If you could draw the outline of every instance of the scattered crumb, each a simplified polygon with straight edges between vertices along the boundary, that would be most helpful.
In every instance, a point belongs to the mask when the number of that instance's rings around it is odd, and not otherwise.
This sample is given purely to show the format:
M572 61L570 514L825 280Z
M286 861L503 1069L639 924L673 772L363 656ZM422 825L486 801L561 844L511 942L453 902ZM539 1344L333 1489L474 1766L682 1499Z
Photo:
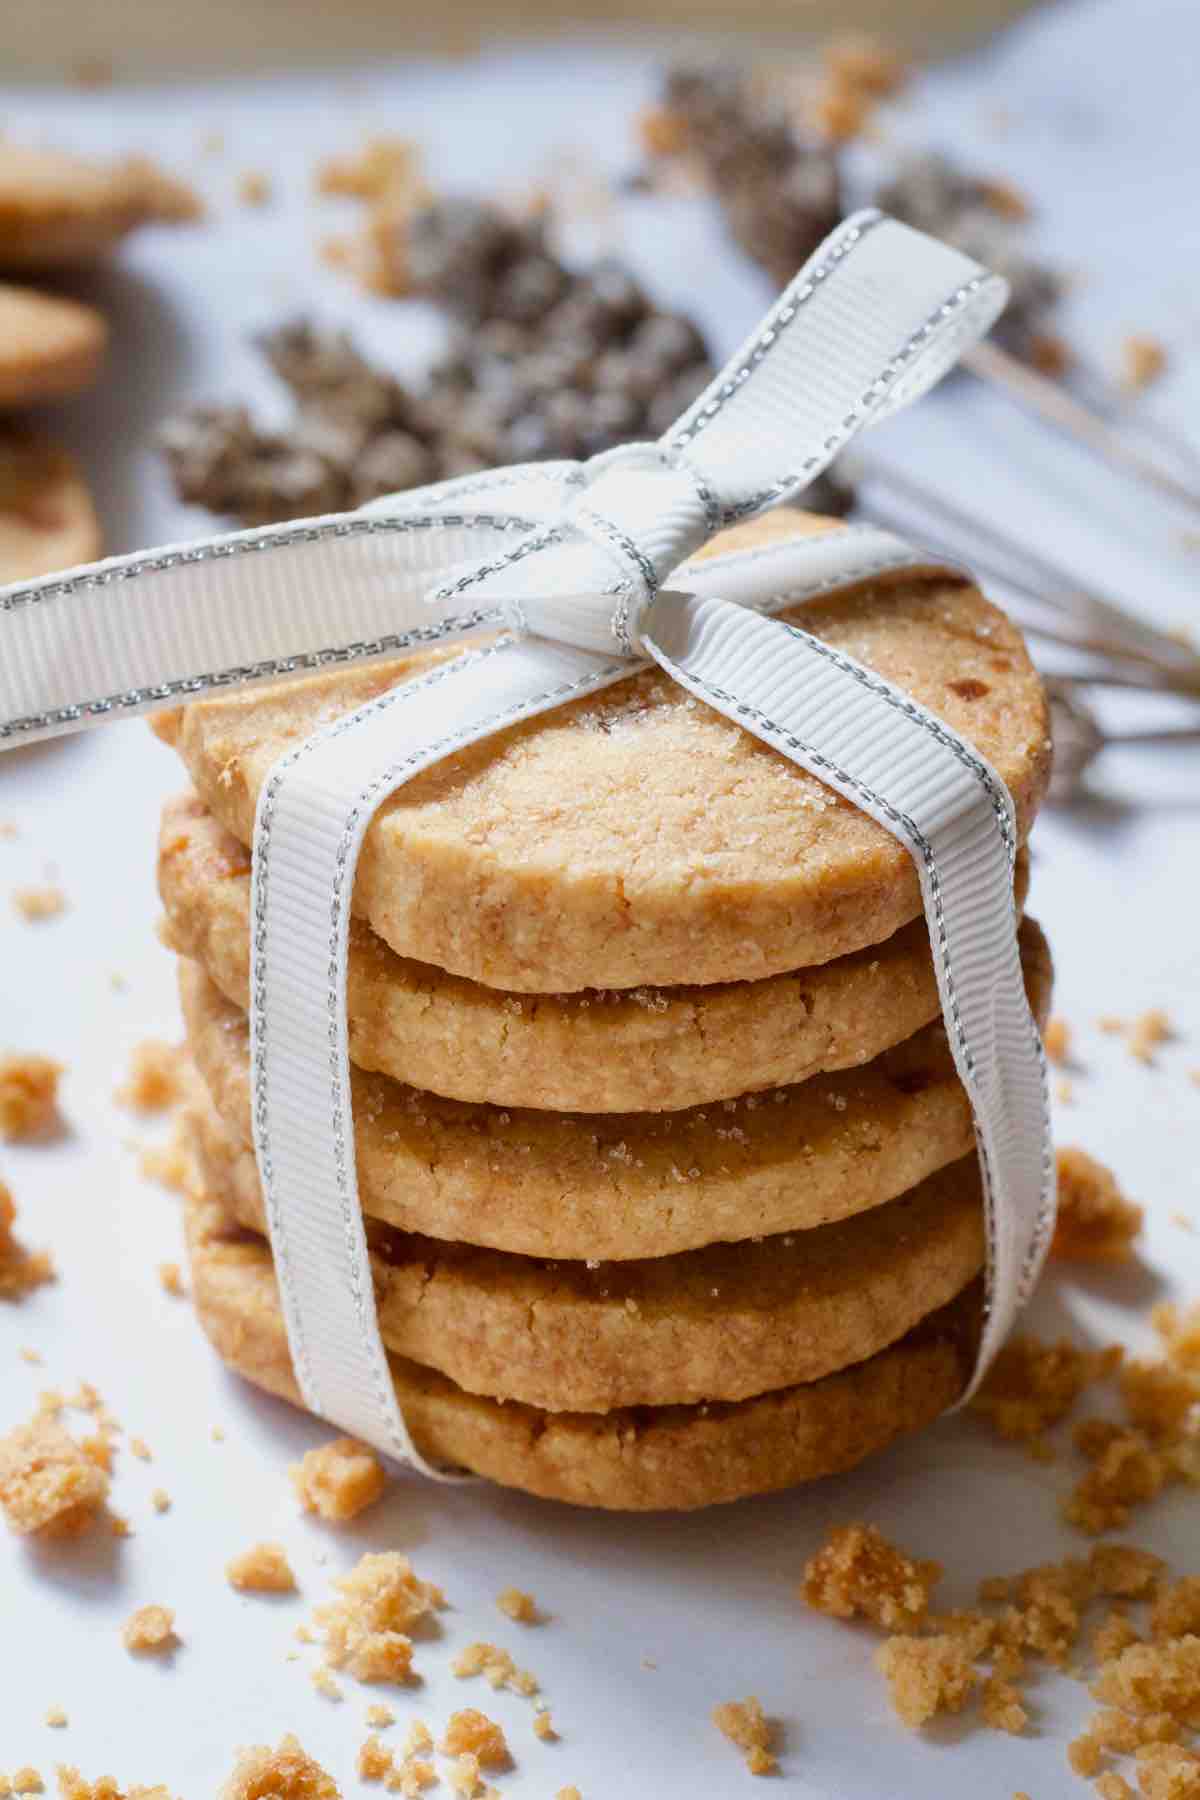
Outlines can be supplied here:
M0 841L13 841L19 836L19 827L12 820L0 820Z
M1067 1761L1073 1772L1081 1777L1090 1778L1100 1773L1103 1759L1100 1747L1090 1736L1081 1736L1072 1740L1067 1747Z
M0 1136L10 1141L29 1139L46 1132L56 1119L58 1083L64 1065L37 1053L13 1053L0 1058Z
M215 1425L211 1427L210 1436L212 1441L216 1443L221 1443L225 1441L226 1434L223 1427L219 1425Z
M168 1294L177 1297L183 1296L186 1292L183 1281L180 1265L174 1262L166 1262L158 1265L158 1275L161 1286Z
M0 1300L18 1300L37 1287L56 1279L53 1261L48 1251L29 1252L17 1239L12 1230L16 1217L16 1205L10 1189L0 1180ZM36 1351L21 1349L20 1354L26 1362L37 1364L42 1360Z
M287 1734L275 1750L261 1745L242 1751L231 1775L220 1791L219 1800L340 1800L339 1790L333 1778L305 1753L294 1735Z
M980 181L978 185L980 202L998 216L1016 223L1025 222L1031 215L1032 209L1028 196L1012 182L1004 178L991 177Z
M58 1729L67 1727L69 1723L69 1718L64 1708L59 1705L53 1705L48 1708L44 1717L44 1722L47 1727Z
M1047 1058L1056 1065L1064 1064L1069 1060L1071 1041L1070 1027L1063 1017L1055 1014L1048 1021L1043 1034L1043 1043Z
M510 1759L504 1732L500 1725L478 1710L467 1708L454 1712L448 1722L441 1747L445 1755L459 1756L470 1754L482 1767L499 1767L507 1764Z
M757 1696L750 1695L743 1701L730 1701L715 1706L711 1716L719 1731L743 1752L747 1767L754 1774L768 1774L776 1767L776 1757L770 1752L774 1734L772 1723L765 1715Z
M303 1508L333 1523L343 1523L355 1517L380 1496L386 1484L385 1473L376 1456L368 1447L349 1437L340 1437L308 1452L288 1471Z
M144 1112L162 1111L178 1103L183 1091L181 1048L156 1039L148 1039L136 1046L132 1054L127 1080L116 1092L114 1097L119 1104Z
M477 1758L469 1753L464 1753L457 1758L448 1773L448 1778L451 1786L458 1795L465 1797L473 1797L476 1793L479 1776L479 1764Z
M1154 1061L1154 1053L1161 1044L1172 1039L1173 1033L1168 1015L1161 1009L1149 1009L1134 1020L1128 1031L1127 1042L1130 1054L1140 1061L1149 1064Z
M1164 346L1158 338L1144 334L1131 334L1122 342L1121 351L1122 383L1127 389L1138 390L1150 385L1162 375L1168 366L1168 356Z
M395 1723L396 1715L392 1708L382 1703L374 1703L367 1707L365 1716L367 1724L376 1729L386 1728Z
M801 1594L810 1608L844 1619L862 1615L891 1630L899 1626L921 1624L927 1614L930 1593L943 1571L937 1562L916 1562L894 1547L872 1526L857 1524L834 1528L826 1544L807 1564Z
M1051 1248L1053 1255L1067 1261L1101 1262L1127 1261L1143 1223L1143 1208L1125 1198L1110 1170L1076 1146L1060 1149L1057 1156L1058 1186L1058 1217Z
M13 891L12 900L17 913L30 923L42 922L60 915L66 910L67 903L65 895L59 887L52 885L44 885L19 888Z
M990 1728L1016 1735L1023 1733L1029 1721L1029 1715L1014 1685L994 1675L984 1683L982 1694L982 1714L984 1721Z
M109 1517L110 1536L120 1539L128 1538L133 1535L132 1528L127 1518L113 1512Z
M533 1724L533 1731L538 1738L545 1741L552 1741L557 1739L559 1735L553 1725L552 1718L549 1710L543 1710L535 1713Z
M16 1770L10 1778L12 1792L16 1795L40 1794L44 1792L44 1785L40 1772L29 1766L22 1766Z
M144 1439L139 1436L133 1436L129 1442L129 1451L140 1460L148 1462L152 1460L152 1452Z
M362 1681L407 1681L411 1674L412 1642L406 1631L445 1602L439 1589L418 1579L406 1557L397 1552L366 1553L349 1573L334 1583L339 1597L316 1608L315 1619L322 1630L328 1667L343 1669Z
M137 1609L127 1620L122 1628L121 1635L125 1648L132 1653L157 1653L172 1647L177 1643L173 1610L156 1604L151 1604Z
M178 1126L166 1143L140 1147L138 1162L139 1173L146 1179L155 1181L173 1192L186 1194L189 1188L192 1171L192 1162Z
M539 1622L540 1615L533 1596L514 1587L508 1587L498 1595L496 1603L500 1610L514 1621L530 1624Z
M0 1504L11 1530L22 1534L35 1533L58 1537L74 1535L92 1522L109 1494L108 1477L51 1415L39 1414L28 1424L16 1428L0 1441Z
M1137 1715L1162 1713L1184 1724L1194 1723L1200 1712L1200 1636L1190 1634L1158 1644L1133 1644L1101 1667L1090 1689L1097 1699Z
M26 1346L21 1346L18 1350L18 1354L23 1362L33 1366L42 1366L43 1360L41 1355L36 1349Z
M272 198L272 186L269 176L262 171L252 170L243 173L238 180L237 189L237 196L240 203L248 207L256 208L266 206Z
M416 1719L411 1722L404 1744L404 1756L411 1756L431 1751L435 1745L432 1734L423 1721Z
M957 1637L946 1633L925 1638L908 1635L890 1636L879 1649L875 1658L888 1683L892 1706L903 1722L913 1729L922 1726L940 1712L960 1712L978 1681L967 1649Z
M170 1510L171 1500L166 1491L160 1487L152 1491L151 1498L151 1503L156 1513L162 1514Z
M451 1663L451 1670L458 1677L463 1679L482 1674L495 1690L508 1687L529 1698L539 1692L539 1684L532 1674L517 1667L510 1653L501 1647L485 1642L476 1642L466 1647Z
M1044 1430L1064 1418L1087 1387L1111 1374L1119 1364L1123 1353L1119 1344L1100 1350L1081 1350L1065 1340L1049 1345L1032 1336L1014 1338L1002 1348L970 1408L988 1419L998 1436L1025 1444L1035 1455L1042 1450Z
M370 1735L359 1748L356 1765L358 1775L363 1781L372 1782L382 1781L393 1772L394 1762L392 1751L383 1745L377 1736Z
M296 1587L295 1578L282 1545L272 1542L261 1542L228 1561L225 1572L227 1580L235 1590L246 1592L293 1592Z
M564 1787L557 1791L555 1800L582 1800L582 1796L580 1790L574 1785Z
M325 1698L335 1703L340 1703L344 1697L342 1689L325 1665L312 1670L310 1678L315 1689Z

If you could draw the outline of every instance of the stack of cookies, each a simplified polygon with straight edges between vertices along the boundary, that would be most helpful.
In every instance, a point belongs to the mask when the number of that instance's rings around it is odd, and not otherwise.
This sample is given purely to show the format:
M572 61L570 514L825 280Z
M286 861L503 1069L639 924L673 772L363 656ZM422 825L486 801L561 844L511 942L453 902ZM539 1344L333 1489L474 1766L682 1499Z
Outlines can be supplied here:
M549 1497L615 1508L694 1507L839 1471L946 1409L964 1386L978 1324L985 1239L970 1110L946 1044L916 874L905 851L871 819L652 670L456 755L397 792L368 830L355 889L348 994L358 1168L384 1339L409 1430L425 1455ZM250 846L257 794L276 757L331 719L430 666L432 653L201 702L155 722L185 764L194 788L165 809L158 872L197 1082L187 1116L198 1176L188 1205L193 1284L201 1322L228 1364L269 1389L296 1398L252 1148L248 1031ZM798 610L805 627L895 681L974 742L1010 786L1024 841L1048 779L1049 747L1043 690L1017 631L966 581L932 570L880 576ZM1039 1020L1047 1013L1052 972L1044 938L1028 919L1020 929L1027 990ZM819 528L794 512L745 525L716 545Z

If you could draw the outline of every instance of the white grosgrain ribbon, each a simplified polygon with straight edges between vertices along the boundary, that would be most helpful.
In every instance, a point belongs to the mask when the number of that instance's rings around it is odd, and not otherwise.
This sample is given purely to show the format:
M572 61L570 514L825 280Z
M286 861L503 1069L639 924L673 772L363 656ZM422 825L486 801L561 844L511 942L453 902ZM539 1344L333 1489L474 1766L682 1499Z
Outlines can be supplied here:
M1007 288L958 252L873 212L851 218L820 248L706 392L658 443L623 447L584 464L531 464L379 500L360 512L205 540L0 590L0 747L261 680L488 634L488 641L338 720L277 761L260 794L253 846L251 1024L255 1147L293 1364L306 1405L342 1428L440 1478L415 1449L397 1404L379 1331L356 1177L345 1003L347 937L358 852L374 813L403 783L457 750L656 663L676 682L848 798L898 839L914 860L920 879L949 1045L973 1109L987 1217L987 1300L972 1393L1038 1276L1054 1212L1044 1060L1021 980L1012 887L1017 828L1006 786L969 743L891 684L806 632L763 616L881 571L930 564L889 535L861 527L686 562L720 528L796 496L855 433L926 391L995 320Z

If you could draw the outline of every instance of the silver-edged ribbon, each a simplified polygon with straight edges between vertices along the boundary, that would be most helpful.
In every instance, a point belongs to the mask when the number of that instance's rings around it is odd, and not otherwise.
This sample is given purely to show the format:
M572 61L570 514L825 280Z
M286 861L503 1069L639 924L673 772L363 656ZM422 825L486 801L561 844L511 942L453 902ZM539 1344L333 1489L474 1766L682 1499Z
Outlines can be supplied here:
M357 855L374 812L403 783L458 749L657 663L674 681L868 812L910 852L919 875L949 1045L973 1109L987 1220L987 1300L972 1392L1038 1277L1054 1213L1044 1059L1023 986L1012 896L1015 813L1003 781L967 740L866 667L770 613L886 569L929 565L895 538L859 527L687 562L720 529L798 495L851 437L930 388L1002 310L1006 285L952 249L876 213L861 213L829 237L702 396L657 443L625 446L584 463L529 465L439 484L332 516L127 556L0 591L0 749L250 683L487 635L489 642L377 697L277 761L260 793L253 843L251 1029L255 1149L293 1364L305 1404L326 1419L437 1477L413 1445L396 1399L378 1326L356 1176L345 1000L347 937Z

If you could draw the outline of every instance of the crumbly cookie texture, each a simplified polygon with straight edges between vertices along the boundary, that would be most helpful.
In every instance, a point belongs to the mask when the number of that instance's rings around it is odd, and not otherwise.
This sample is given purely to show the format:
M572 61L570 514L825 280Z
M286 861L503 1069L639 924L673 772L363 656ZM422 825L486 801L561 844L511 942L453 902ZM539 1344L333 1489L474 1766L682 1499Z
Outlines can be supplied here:
M15 1300L55 1278L54 1264L48 1251L30 1251L16 1239L13 1229L18 1212L11 1190L0 1180L0 1300Z
M942 1566L935 1561L914 1561L892 1546L874 1526L858 1524L835 1528L825 1545L806 1565L802 1594L810 1608L844 1619L861 1615L891 1631L923 1624L928 1610L930 1592L942 1575Z
M753 979L822 962L883 940L921 912L919 882L908 853L873 820L656 672L645 672L459 753L405 785L375 817L366 835L353 894L355 910L398 952L499 988L549 992ZM972 741L1009 784L1024 838L1048 778L1049 742L1043 690L1015 628L968 584L908 572L815 601L794 613L807 630L896 682ZM178 750L205 802L242 843L250 843L258 790L277 757L326 721L432 666L429 654L200 703L155 717L154 729ZM712 550L765 544L822 527L794 514L758 520L717 541Z
M52 1412L42 1412L0 1440L0 1506L10 1528L17 1533L61 1537L74 1536L94 1521L108 1496L109 1477L57 1421Z
M160 1653L172 1648L177 1641L174 1625L175 1616L172 1609L156 1604L149 1604L137 1609L126 1621L121 1630L122 1643L130 1653Z
M515 1622L534 1624L540 1621L541 1615L532 1594L513 1587L506 1587L497 1597L497 1604L500 1610Z
M7 583L31 579L56 570L93 560L101 554L102 536L91 496L73 457L25 428L5 422L0 425L0 582ZM3 238L3 196L0 190L0 242Z
M713 1709L712 1718L719 1731L743 1751L747 1767L752 1774L761 1775L772 1773L778 1765L772 1751L773 1729L757 1697L752 1695L743 1700L720 1703Z
M0 264L6 270L43 269L85 264L103 256L134 228L151 223L182 223L198 218L204 210L193 191L143 156L132 156L106 164L64 152L5 140L0 149Z
M261 1542L230 1560L226 1565L226 1577L231 1587L243 1592L292 1592L298 1585L284 1549L279 1543Z
M289 1471L294 1489L304 1509L313 1512L330 1523L345 1523L354 1518L380 1497L386 1485L386 1477L381 1463L369 1447L344 1435L309 1451Z
M472 1469L502 1483L565 1501L628 1510L695 1507L782 1487L851 1467L872 1451L933 1420L960 1393L970 1365L980 1299L974 1287L895 1345L840 1373L735 1404L620 1410L607 1414L548 1413L513 1402L504 1405L467 1393L434 1371L396 1357L390 1366L395 1389L418 1448L433 1461ZM184 1201L198 1318L225 1362L269 1390L298 1402L269 1251L239 1228L231 1233L220 1208L194 1193Z
M482 1767L502 1767L510 1761L507 1742L501 1726L477 1709L465 1708L451 1714L446 1727L441 1748L445 1755L472 1754Z
M53 1124L57 1115L58 1084L64 1065L38 1053L13 1053L0 1057L0 1136L10 1141L30 1139L45 1133Z
M266 1746L252 1747L242 1752L234 1769L220 1791L219 1800L340 1800L340 1791L332 1777L304 1752L297 1738L288 1733L274 1750Z
M659 1258L608 1264L540 1260L368 1226L380 1330L388 1349L439 1370L468 1390L551 1409L605 1412L615 1406L730 1400L820 1377L876 1353L954 1297L980 1272L984 1258L982 1198L977 1161L969 1156L882 1207L833 1225ZM196 1119L193 1141L205 1192L240 1223L264 1233L266 1220L257 1192L247 1206L230 1167L228 1140L203 1117Z
M352 1071L358 1182L366 1214L405 1230L527 1254L584 1261L659 1257L709 1244L817 1226L875 1208L975 1149L969 1102L955 1071L942 1027L936 1023L854 1072L818 1076L794 1086L670 1114L571 1114L465 1105ZM180 963L180 991L191 1051L227 1130L248 1150L251 1142L248 1023L193 963ZM1037 1014L1047 1003L1053 973L1045 940L1032 921L1024 921L1020 936L1028 992ZM245 1156L238 1176L241 1203L253 1204L252 1158Z
M418 1578L407 1558L397 1552L366 1553L349 1573L335 1582L336 1597L317 1608L313 1619L322 1633L327 1665L366 1681L407 1681L411 1672L413 1648L408 1632L444 1603L440 1589Z
M350 928L347 1000L350 1057L358 1066L452 1099L560 1111L605 1112L674 1110L804 1080L816 1073L860 1066L936 1019L940 1006L924 920L915 920L881 943L827 963L754 981L698 986L595 990L533 997L497 990L398 955L359 919ZM162 936L169 947L197 961L228 1000L244 1011L249 1003L250 857L192 792L167 802L159 833L158 884L166 914ZM1022 851L1015 876L1018 907L1024 907L1029 861Z
M1112 1172L1079 1147L1066 1147L1057 1152L1058 1214L1051 1249L1055 1257L1082 1262L1114 1262L1130 1260L1134 1243L1142 1228L1143 1208L1124 1197Z
M89 386L99 373L108 335L104 316L94 308L66 297L0 282L0 407L21 407L74 394Z

